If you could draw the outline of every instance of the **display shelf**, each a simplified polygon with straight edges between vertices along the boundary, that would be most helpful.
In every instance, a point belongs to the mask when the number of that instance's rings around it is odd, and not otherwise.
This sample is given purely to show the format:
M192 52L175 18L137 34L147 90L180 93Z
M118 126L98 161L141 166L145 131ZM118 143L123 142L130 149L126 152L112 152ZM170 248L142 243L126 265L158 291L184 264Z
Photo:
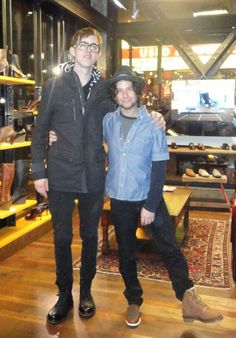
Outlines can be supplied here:
M1 76L0 74L0 84L7 85L35 85L35 81L34 80L30 80L22 78L17 78L5 76Z
M25 141L23 142L16 142L12 144L5 142L1 143L0 146L0 151L3 150L7 150L19 148L32 146L31 145L31 141Z
M0 261L1 261L14 254L27 245L36 240L45 234L52 230L51 216L49 212L47 213L44 211L41 217L29 221L22 217L17 220L17 226L13 227L5 227L0 229Z
M207 148L206 146L205 150L200 150L196 148L193 150L192 150L187 147L181 147L179 145L177 149L171 149L173 148L169 147L169 152L175 154L186 154L197 155L202 154L200 155L209 154L216 154L227 155L231 156L232 155L236 156L236 151L234 150L226 150L219 148L215 148L211 147Z
M195 177L191 177L186 175L187 174L183 174L182 178L182 182L187 182L185 183L193 182L197 182L204 183L202 182L209 183L219 183L226 184L227 182L227 176L223 174L221 178L216 178L212 176L208 177L203 177L197 174L196 175Z
M37 201L35 200L26 200L26 203L22 204L15 204L10 207L10 209L6 210L0 209L0 219L4 219L17 213L18 212L19 212L33 206L37 204ZM17 220L17 224L18 226L18 222Z

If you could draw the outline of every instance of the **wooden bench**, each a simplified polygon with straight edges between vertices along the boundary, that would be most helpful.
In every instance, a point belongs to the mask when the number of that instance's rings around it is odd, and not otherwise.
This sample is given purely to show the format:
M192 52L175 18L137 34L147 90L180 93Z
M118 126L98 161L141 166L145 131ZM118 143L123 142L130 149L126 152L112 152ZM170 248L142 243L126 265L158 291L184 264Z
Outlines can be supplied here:
M185 231L187 230L189 218L189 203L190 201L191 189L187 188L177 188L172 192L164 192L164 197L168 210L173 222L175 231L181 219L184 218L184 225ZM112 223L110 208L110 199L105 200L102 214L101 218L102 234L102 243L101 248L102 254L109 254L109 240L108 231L109 227ZM139 227L143 227L140 224Z

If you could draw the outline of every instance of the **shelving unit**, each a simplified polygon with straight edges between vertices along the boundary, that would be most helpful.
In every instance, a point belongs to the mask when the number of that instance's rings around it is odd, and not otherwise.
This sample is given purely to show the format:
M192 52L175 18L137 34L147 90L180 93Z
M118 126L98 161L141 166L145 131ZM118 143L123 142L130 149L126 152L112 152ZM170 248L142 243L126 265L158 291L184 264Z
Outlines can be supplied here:
M167 184L188 185L193 189L190 206L193 207L209 208L230 209L230 201L234 193L234 186L233 181L230 177L229 172L235 170L235 168L228 167L230 162L232 166L236 159L236 150L226 150L219 147L206 147L204 151L197 148L191 149L187 146L179 146L175 149L169 147L170 159L168 167L169 169L169 176L167 173ZM184 168L190 166L192 165L195 170L196 175L199 168L208 169L210 174L214 167L221 170L222 176L219 180L210 176L210 178L205 178L198 175L195 177L188 177L184 172ZM219 158L228 159L228 161L220 163L216 162L207 162L208 155L213 155L216 159ZM206 158L205 163L198 162L193 159L198 158Z
M35 240L50 230L51 230L52 226L50 221L51 217L49 211L44 211L40 216L30 220L25 219L24 215L30 212L30 211L37 203L36 199L30 199L22 204L12 204L9 209L5 210L0 208L0 221L1 225L0 232L0 261L8 257L34 240ZM28 86L34 86L36 81L22 78L17 78L5 76L0 76L0 85L3 85L4 93L6 101L4 115L6 125L12 124L14 111L13 102L13 86L17 85ZM11 156L8 155L13 153L13 161L15 157L14 149L15 150L32 146L30 141L18 142L17 141L12 144L6 142L0 143L0 150L5 152L4 158L11 159L9 162L13 162ZM35 115L35 111L33 115Z

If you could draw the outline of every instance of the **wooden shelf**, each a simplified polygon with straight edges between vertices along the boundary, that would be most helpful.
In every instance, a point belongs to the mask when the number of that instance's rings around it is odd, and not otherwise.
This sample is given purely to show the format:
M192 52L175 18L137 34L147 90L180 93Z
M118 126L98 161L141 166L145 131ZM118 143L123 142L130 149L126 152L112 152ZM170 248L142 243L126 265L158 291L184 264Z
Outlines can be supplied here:
M205 155L212 154L231 155L232 155L236 156L236 151L232 150L226 150L219 148L205 148L205 150L200 150L196 148L197 149L192 150L187 147L178 147L177 149L173 149L170 147L169 146L169 151L170 153L183 154L199 155L200 154L202 155L207 154Z
M12 255L32 242L36 240L48 232L52 230L51 216L49 212L47 213L44 211L42 216L33 220L28 221L23 217L17 220L17 225L13 227L5 227L0 229L0 261L1 261Z
M37 201L35 200L26 200L26 203L22 204L13 204L10 208L9 210L4 210L0 209L0 219L4 219L21 211L33 206L37 204ZM17 223L18 225L18 220Z
M22 78L17 78L5 76L0 76L0 84L9 85L35 85L35 81L33 80L29 80Z
M183 174L182 178L182 182L190 182L213 183L223 183L221 184L227 183L227 176L223 174L221 178L216 178L212 176L208 177L203 177L197 174L195 177L191 177L186 175L187 174Z
M0 146L0 151L3 150L7 150L19 148L32 146L31 145L31 141L25 141L23 142L16 142L12 144L5 142L1 143Z

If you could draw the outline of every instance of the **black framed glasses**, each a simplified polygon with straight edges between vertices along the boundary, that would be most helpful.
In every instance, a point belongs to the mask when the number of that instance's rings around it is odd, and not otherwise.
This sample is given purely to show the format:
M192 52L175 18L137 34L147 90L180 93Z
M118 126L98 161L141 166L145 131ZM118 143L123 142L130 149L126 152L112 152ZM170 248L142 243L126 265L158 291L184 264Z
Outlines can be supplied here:
M90 44L84 41L79 41L81 42L77 43L74 47L79 49L83 51L88 49L89 47L91 51L91 52L95 53L99 53L101 48L100 45L96 44L97 43L92 43Z

